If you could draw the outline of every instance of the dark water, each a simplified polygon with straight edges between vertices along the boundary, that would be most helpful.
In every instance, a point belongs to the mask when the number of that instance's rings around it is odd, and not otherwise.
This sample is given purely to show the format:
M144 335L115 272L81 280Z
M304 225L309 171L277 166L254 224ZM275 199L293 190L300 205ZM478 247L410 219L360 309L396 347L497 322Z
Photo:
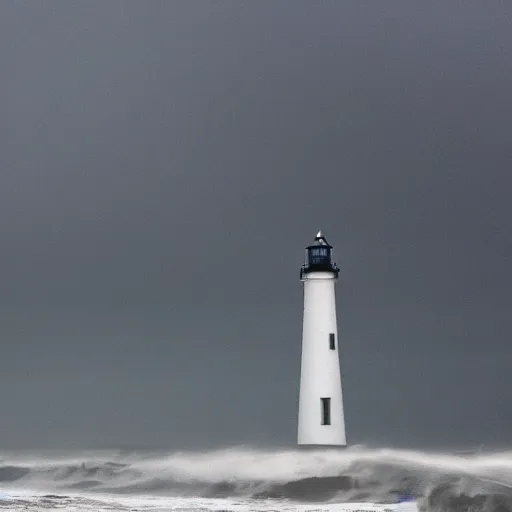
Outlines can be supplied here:
M512 453L477 454L462 456L450 454L392 450L379 450L354 447L338 451L265 451L246 449L234 449L203 453L185 452L180 453L92 452L0 453L0 507L8 510L59 508L74 510L103 510L105 496L109 495L108 510L228 510L236 506L257 511L271 503L269 510L277 510L297 504L329 504L345 502L395 502L405 496L416 498L424 510L449 511L512 511Z

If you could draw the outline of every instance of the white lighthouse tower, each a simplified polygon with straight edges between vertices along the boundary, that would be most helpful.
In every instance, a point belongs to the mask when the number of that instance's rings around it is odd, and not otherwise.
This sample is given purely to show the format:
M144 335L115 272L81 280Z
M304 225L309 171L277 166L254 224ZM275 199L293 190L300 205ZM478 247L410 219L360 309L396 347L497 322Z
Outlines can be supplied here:
M335 295L335 284L340 270L331 259L331 247L320 231L315 238L314 244L306 248L305 264L301 267L301 280L304 284L304 304L301 371L298 421L298 445L335 446L346 446L346 438L339 360Z

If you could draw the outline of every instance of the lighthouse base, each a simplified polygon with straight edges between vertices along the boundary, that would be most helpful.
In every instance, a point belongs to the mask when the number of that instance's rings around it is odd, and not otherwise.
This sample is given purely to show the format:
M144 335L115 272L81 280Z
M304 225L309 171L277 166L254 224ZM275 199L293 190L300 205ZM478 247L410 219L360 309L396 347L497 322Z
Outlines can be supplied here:
M347 445L339 445L311 444L297 444L297 449L301 451L338 451L347 449Z

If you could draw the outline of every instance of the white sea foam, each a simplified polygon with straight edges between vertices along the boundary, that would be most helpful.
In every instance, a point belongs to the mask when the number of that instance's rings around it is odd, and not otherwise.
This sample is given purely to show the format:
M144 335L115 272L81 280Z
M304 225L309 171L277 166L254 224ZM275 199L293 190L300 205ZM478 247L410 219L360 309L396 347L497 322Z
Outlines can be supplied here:
M341 450L302 451L298 450L262 450L246 448L235 448L206 452L183 452L167 453L96 451L21 453L0 453L0 491L6 495L26 491L32 496L38 493L55 493L75 496L77 492L96 500L110 499L120 503L124 500L148 500L149 505L163 509L234 510L239 506L246 511L250 501L250 510L281 510L285 506L297 510L298 504L307 502L321 504L320 510L331 510L329 503L364 501L368 502L396 500L402 493L430 499L446 496L512 495L512 452L484 453L463 456L455 454L389 449L375 449L356 446Z

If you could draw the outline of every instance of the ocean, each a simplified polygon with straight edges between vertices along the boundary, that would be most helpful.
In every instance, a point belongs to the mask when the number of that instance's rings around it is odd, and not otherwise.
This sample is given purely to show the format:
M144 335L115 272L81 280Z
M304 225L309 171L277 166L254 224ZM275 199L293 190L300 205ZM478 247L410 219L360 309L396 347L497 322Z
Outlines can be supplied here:
M381 503L384 511L387 505L406 500L416 500L420 510L473 512L481 511L512 512L512 452L457 454L370 448L356 446L341 450L263 450L240 447L207 452L156 452L131 450L92 451L0 452L0 509L16 511L61 510L92 512L114 511L281 512L334 512L344 510L364 510L373 503Z

